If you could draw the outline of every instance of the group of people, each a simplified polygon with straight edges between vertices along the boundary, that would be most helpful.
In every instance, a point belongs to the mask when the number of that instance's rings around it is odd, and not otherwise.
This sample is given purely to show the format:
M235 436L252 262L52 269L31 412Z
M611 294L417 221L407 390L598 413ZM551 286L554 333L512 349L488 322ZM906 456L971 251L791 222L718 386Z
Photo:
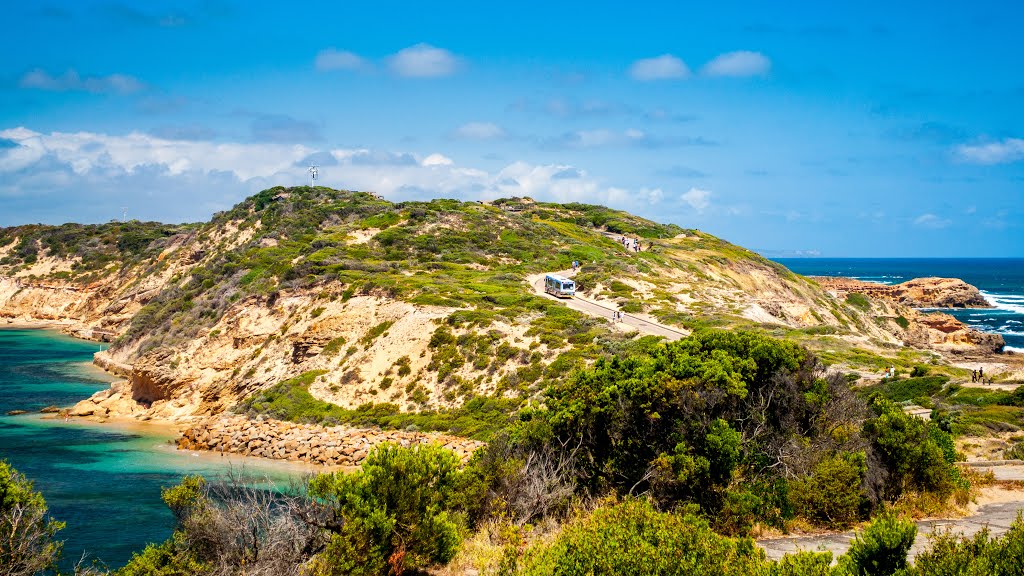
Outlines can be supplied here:
M979 368L976 370L972 370L972 383L985 383L983 368Z
M575 260L572 263L572 269L574 272L578 270L580 266L579 261Z
M642 251L642 244L638 238L629 238L625 236L621 236L619 240L622 245L628 250L632 249L634 252L638 252Z
M885 372L885 378L891 379L895 378L896 374L896 370L894 366L892 364Z
M613 311L612 316L612 321L615 322L621 322L623 318L623 313L620 311Z

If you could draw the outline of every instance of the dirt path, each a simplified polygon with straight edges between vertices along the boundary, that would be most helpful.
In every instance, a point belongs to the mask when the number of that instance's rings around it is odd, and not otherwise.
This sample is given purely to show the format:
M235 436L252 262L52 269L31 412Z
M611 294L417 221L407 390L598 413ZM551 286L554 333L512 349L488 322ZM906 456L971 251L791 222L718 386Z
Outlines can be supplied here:
M612 323L613 313L618 310L614 307L577 296L570 298L557 298L544 292L544 280L545 274L529 275L527 280L538 295L563 303L568 307L592 316L603 318ZM615 325L620 326L628 326L646 334L661 336L669 340L677 340L688 335L687 332L665 326L631 314L623 313L621 321ZM575 274L572 270L555 272L554 273L565 277L571 277Z
M928 535L948 531L970 537L987 526L992 536L998 536L1006 533L1020 513L1024 513L1024 492L1009 492L993 502L980 506L972 516L956 519L921 520L917 522L918 531L916 539L908 554L911 560L928 547ZM795 553L799 551L831 551L835 557L842 554L848 550L853 539L854 531L840 533L809 536L775 538L758 540L757 544L764 550L769 558L777 560L787 553Z

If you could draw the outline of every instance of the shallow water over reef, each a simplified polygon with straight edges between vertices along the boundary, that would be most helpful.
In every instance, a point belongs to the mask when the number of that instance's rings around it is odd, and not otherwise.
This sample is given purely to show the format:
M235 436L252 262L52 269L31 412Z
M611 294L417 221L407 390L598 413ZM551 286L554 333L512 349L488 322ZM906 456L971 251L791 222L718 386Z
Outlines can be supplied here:
M91 357L102 345L66 337L51 331L0 329L0 456L33 481L46 500L52 515L68 525L59 535L65 540L65 570L84 554L118 568L148 543L164 541L172 532L173 518L160 499L160 488L175 485L185 474L201 474L208 477L222 476L231 468L263 478L262 482L284 483L308 471L308 467L279 463L177 451L173 445L175 431L164 426L141 424L95 424L38 414L39 409L49 405L68 406L109 385L113 378L91 366ZM28 415L5 416L10 410L28 410Z

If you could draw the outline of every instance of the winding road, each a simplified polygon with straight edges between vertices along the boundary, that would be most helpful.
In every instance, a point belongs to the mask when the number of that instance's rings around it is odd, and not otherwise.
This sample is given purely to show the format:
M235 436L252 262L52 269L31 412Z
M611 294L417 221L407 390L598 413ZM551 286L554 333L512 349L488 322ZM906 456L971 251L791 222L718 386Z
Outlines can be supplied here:
M538 274L527 277L527 281L538 295L560 302L570 308L594 317L604 318L611 324L614 311L618 311L614 306L598 302L578 296L571 298L557 298L545 292L544 287L544 278L546 274ZM668 340L677 340L687 336L688 332L673 328L627 313L623 313L622 318L616 325L631 327L642 333L664 337ZM569 278L576 274L571 270L566 270L552 273Z

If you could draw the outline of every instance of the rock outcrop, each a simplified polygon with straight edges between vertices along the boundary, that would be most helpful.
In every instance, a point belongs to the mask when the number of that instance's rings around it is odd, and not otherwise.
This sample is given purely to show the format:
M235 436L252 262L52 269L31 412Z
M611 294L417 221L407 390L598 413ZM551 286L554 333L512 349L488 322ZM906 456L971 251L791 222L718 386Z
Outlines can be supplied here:
M821 286L842 298L849 293L859 293L875 298L884 299L917 308L988 308L992 307L976 287L956 278L920 278L893 285L887 285L839 277L813 277Z
M934 347L945 348L952 351L966 352L965 348L974 348L983 353L1001 353L1006 343L1001 335L981 332L971 328L948 314L934 312L926 314L919 314L914 319L917 324L925 329L910 333L908 339L909 344L921 347ZM919 336L923 332L925 336Z
M417 444L435 443L453 451L465 463L477 448L484 446L483 442L437 433L426 433L406 431L384 431L377 429L361 429L342 426L332 427L294 423L268 419L254 420L241 416L222 416L201 422L184 431L178 442L178 448L182 450L202 450L237 454L283 460L303 461L318 465L337 466L358 466L376 445L391 443L406 447Z

